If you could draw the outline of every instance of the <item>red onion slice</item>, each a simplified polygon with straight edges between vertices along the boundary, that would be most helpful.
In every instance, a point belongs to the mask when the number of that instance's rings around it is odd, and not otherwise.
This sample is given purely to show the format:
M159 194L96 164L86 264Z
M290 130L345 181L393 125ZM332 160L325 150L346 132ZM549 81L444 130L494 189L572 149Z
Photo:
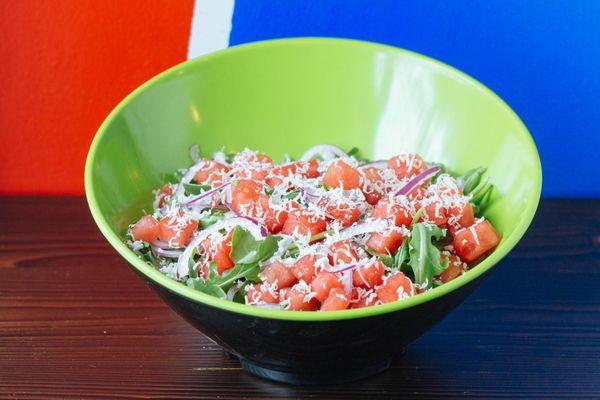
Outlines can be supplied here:
M206 160L200 159L187 170L178 184L173 194L174 196L178 196L184 193L184 184L189 183L198 171L202 165Z
M311 188L306 187L298 188L301 193L301 197L305 202L314 203L321 199L321 196L316 194L315 193Z
M229 288L226 294L226 299L232 301L233 301L234 296L238 293L241 287L239 285L235 284Z
M232 204L226 200L224 200L222 201L223 205L228 209L226 210L233 212L236 216L240 217L241 216L237 211L233 209Z
M222 190L228 186L231 185L231 181L221 185L216 188L210 190L198 195L195 197L183 203L182 204L182 205L187 206L193 205L201 200L209 197L213 194L218 192Z
M326 269L327 272L336 273L344 272L347 271L352 270L358 267L360 265L356 264L349 264L345 265L342 265L338 267L334 268L330 268Z
M236 226L239 226L245 229L257 240L262 240L266 235L263 227L244 217L235 217L226 220L220 221L199 232L187 246L177 261L177 277L180 278L188 274L189 270L188 263L194 249L198 247L204 239L205 239L210 235L223 229L232 228Z
M260 227L260 230L263 237L266 237L269 233L267 229L261 222L254 218L246 216L240 214L235 210L233 208L230 202L224 201L223 203L229 211L233 212L238 218L243 218L248 220Z
M267 303L263 304L250 304L253 306L258 308L267 309L280 310L281 308L282 307L278 304L270 303Z
M200 155L200 151L199 144L193 144L189 149L189 154L192 160L196 163L201 159Z
M433 167L429 168L424 171L420 173L410 180L401 188L396 192L395 196L402 195L406 195L408 194L424 181L428 179L436 174L442 170L438 165Z
M260 228L260 232L263 238L267 236L269 232L268 231L267 229L261 222L254 218L245 216L239 216L239 218L243 218L250 221L254 224Z
M212 210L216 210L225 212L230 211L231 211L230 208L225 205L219 204L221 205L217 205L213 207L212 206Z
M310 148L301 156L300 161L307 161L311 159L316 155L320 155L324 160L328 160L337 157L348 157L348 154L338 147L332 145L322 144Z
M360 166L360 168L369 167L373 167L382 169L387 168L387 160L375 160L377 161L372 161L365 163Z
M182 253L182 251L172 250L163 249L161 248L152 246L151 248L153 253L158 256L169 258L177 259Z
M351 294L352 293L353 285L353 272L350 270L345 270L342 274L341 281L344 285L344 289L346 293Z
M166 250L170 250L174 249L167 243L159 240L155 240L149 243L153 247Z

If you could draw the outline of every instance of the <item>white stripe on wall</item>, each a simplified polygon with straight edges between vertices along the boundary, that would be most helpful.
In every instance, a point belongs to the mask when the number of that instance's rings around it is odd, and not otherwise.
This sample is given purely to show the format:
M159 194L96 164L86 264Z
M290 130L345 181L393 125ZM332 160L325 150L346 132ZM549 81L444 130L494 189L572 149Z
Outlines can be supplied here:
M228 47L235 0L195 0L188 51L188 59Z

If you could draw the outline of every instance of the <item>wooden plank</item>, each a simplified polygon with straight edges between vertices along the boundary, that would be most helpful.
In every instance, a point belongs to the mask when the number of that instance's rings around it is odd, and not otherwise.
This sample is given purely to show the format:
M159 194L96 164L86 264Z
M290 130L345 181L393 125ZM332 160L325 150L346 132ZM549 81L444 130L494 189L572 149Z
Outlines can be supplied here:
M460 308L410 347L404 359L397 360L391 369L375 377L355 383L325 387L293 387L262 380L241 371L238 362L227 357L221 349L192 328L166 306L106 243L95 227L82 197L0 197L0 398L281 398L285 397L343 399L413 398L419 396L430 398L501 398L510 396L532 398L565 397L600 398L600 200L547 200L542 203L534 224L522 242L479 289Z

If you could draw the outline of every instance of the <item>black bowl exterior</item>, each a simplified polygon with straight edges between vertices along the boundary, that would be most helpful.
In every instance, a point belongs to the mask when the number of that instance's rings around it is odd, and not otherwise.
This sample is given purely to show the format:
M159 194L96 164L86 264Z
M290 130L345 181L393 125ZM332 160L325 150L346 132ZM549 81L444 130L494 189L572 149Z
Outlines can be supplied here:
M437 323L465 299L490 272L445 295L409 308L385 314L362 318L326 321L298 321L260 318L226 311L191 300L147 279L148 284L160 295L169 306L195 327L230 353L240 358L243 367L248 371L263 377L294 384L313 384L334 383L359 379L376 373L388 367L394 356L403 353L405 347Z

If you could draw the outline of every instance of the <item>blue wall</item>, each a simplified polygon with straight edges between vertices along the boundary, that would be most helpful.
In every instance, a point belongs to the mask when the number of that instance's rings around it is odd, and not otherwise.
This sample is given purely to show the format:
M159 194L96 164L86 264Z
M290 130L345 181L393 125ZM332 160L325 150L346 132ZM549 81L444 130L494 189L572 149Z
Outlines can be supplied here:
M600 9L600 0L531 1L527 0L438 1L348 0L237 0L235 6L230 44L293 36L322 36L345 37L385 43L419 52L453 65L481 81L501 96L521 117L532 133L540 151L544 176L543 196L586 197L600 197L600 172L598 151L600 147Z

